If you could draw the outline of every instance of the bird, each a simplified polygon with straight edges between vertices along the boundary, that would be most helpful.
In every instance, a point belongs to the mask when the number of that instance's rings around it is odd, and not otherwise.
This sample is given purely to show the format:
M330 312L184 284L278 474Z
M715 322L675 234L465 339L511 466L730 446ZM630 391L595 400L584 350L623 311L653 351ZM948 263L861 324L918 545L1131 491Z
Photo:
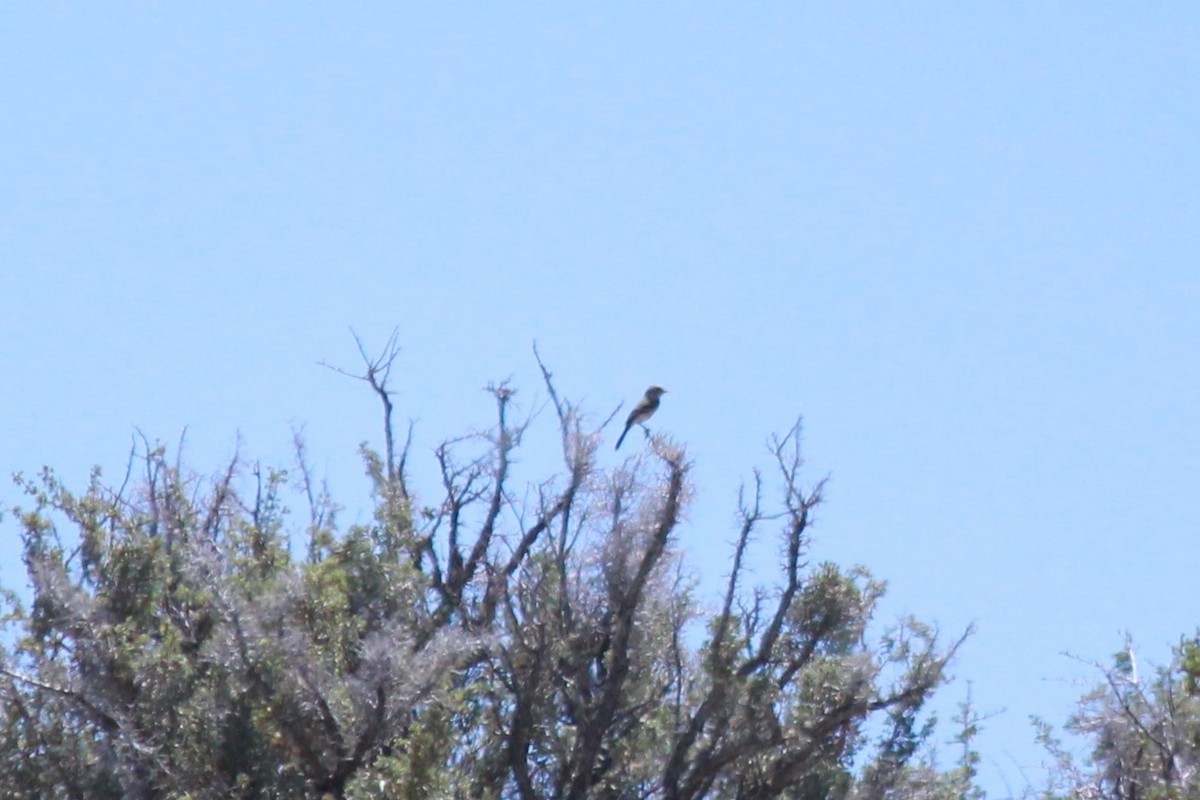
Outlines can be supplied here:
M646 391L644 396L633 409L627 419L623 432L617 441L615 449L619 449L631 427L636 424L644 427L644 422L654 415L659 407L661 397L668 390L656 385L652 385Z

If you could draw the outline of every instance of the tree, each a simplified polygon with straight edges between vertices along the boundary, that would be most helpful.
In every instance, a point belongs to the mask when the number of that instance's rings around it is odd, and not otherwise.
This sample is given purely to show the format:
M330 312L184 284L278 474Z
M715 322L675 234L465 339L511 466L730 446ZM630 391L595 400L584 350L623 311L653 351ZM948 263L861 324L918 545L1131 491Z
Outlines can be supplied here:
M560 436L562 469L520 487L513 460L532 418L513 421L515 390L491 385L497 422L483 433L444 442L434 454L442 494L427 505L409 490L409 439L396 443L389 378L398 351L393 338L379 358L364 357L363 379L384 407L384 450L362 449L376 502L373 522L341 530L329 494L315 485L299 437L295 470L262 469L237 456L214 478L200 478L143 438L120 487L109 487L96 472L85 492L74 495L47 469L38 480L17 478L33 506L15 510L34 596L28 608L8 595L6 648L1 653L0 792L7 797L372 798L407 797L556 798L878 798L908 796L914 756L929 730L919 717L959 642L942 648L933 629L910 619L873 640L868 628L884 586L862 569L809 562L807 530L824 485L802 486L798 423L771 447L781 500L770 508L763 474L743 493L729 574L716 608L706 612L687 576L677 536L691 493L686 449L662 435L651 437L644 453L609 471L596 462L602 429L559 395L547 368L541 368ZM783 557L775 586L744 587L746 554L762 528L775 525ZM285 506L292 489L308 504L309 520L298 531Z
M1043 796L1047 798L1069 797L1091 800L1190 800L1200 797L1200 697L1197 693L1197 676L1200 672L1200 633L1193 640L1181 640L1168 667L1141 668L1130 639L1114 657L1112 667L1093 664L1102 677L1100 684L1080 700L1079 707L1066 726L1068 731L1081 737L1091 747L1089 758L1081 765L1054 735L1049 725L1035 719L1041 740L1055 760L1052 779Z

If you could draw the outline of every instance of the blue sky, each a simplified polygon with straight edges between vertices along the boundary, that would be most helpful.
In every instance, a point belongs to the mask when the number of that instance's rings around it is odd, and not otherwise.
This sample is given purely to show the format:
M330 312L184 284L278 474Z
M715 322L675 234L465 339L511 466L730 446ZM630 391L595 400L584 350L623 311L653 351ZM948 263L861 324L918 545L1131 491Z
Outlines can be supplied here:
M884 620L910 612L953 633L978 623L943 700L948 708L967 691L991 718L979 743L993 797L1038 776L1029 713L1060 722L1093 675L1061 651L1105 661L1128 629L1153 659L1197 625L1200 287L1200 13L1192 4L611 4L601 5L41 4L8 7L0 27L0 471L35 471L46 463L80 486L93 463L118 476L135 429L173 443L186 426L191 464L214 472L235 447L263 461L288 462L292 426L304 426L314 461L353 520L367 513L356 445L380 431L372 397L316 362L356 365L349 327L379 345L395 327L405 351L397 367L398 413L418 419L414 468L427 470L436 441L490 421L486 383L511 377L528 411L540 403L534 339L565 392L603 416L656 382L670 389L656 425L690 445L700 494L680 541L704 587L714 590L727 564L737 483L768 462L763 443L803 414L810 479L832 476L812 556L865 565L890 583ZM22 581L11 517L0 523L0 583ZM768 577L773 545L764 541L757 572Z

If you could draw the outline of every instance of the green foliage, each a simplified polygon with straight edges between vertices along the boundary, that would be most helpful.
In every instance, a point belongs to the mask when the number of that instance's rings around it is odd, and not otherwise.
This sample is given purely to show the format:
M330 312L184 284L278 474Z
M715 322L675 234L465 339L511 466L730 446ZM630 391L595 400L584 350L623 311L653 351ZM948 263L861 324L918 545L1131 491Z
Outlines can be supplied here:
M1195 692L1196 640L1183 640L1174 651L1172 662L1164 667L1142 667L1130 642L1114 656L1111 668L1095 665L1104 680L1082 699L1066 727L1090 746L1089 756L1082 764L1055 738L1049 726L1036 719L1040 740L1054 758L1055 767L1043 797L1085 797L1103 800L1195 800L1200 797L1200 699Z
M315 490L297 439L298 470L265 469L235 460L214 477L200 478L148 445L131 460L131 475L115 489L94 472L84 493L72 494L48 469L35 480L18 477L27 505L13 510L33 591L29 608L5 593L0 671L0 796L18 798L582 798L804 798L915 797L919 785L941 797L970 798L972 723L963 722L964 758L958 772L940 773L917 757L932 728L920 714L956 646L939 647L935 630L912 621L870 642L871 621L884 587L864 570L807 564L807 526L821 490L800 487L796 429L773 450L784 482L779 510L762 508L760 480L744 516L722 607L706 612L685 572L675 533L691 493L684 450L659 436L649 440L647 454L610 473L595 464L599 437L547 382L563 441L561 474L530 481L524 505L514 501L512 458L525 427L508 421L513 389L495 386L496 428L437 448L443 496L421 506L409 494L406 451L394 453L385 365L375 362L363 377L384 401L387 450L363 452L376 503L372 522L340 530L327 492ZM745 590L742 559L758 525L779 519L783 557L777 582ZM286 501L300 497L310 508L307 525L294 520Z
M372 529L358 528L313 550L314 558L298 564L291 559L282 498L287 473L270 471L257 486L254 506L243 507L232 488L236 465L213 481L201 481L168 464L160 448L144 453L145 481L129 496L107 489L95 473L85 495L72 495L49 470L37 481L17 479L34 506L18 512L35 600L27 615L10 595L7 618L15 644L3 657L6 696L3 753L25 755L1 780L4 797L49 796L48 786L75 796L320 796L319 790L341 793L358 764L383 745L399 718L444 680L437 668L454 661L456 648L447 641L414 653L410 641L418 626L412 600L421 581L405 558ZM58 530L69 525L78 544L70 550Z
M1189 696L1194 696L1200 693L1200 632L1193 639L1181 641L1179 653L1179 667L1183 681L1184 688Z

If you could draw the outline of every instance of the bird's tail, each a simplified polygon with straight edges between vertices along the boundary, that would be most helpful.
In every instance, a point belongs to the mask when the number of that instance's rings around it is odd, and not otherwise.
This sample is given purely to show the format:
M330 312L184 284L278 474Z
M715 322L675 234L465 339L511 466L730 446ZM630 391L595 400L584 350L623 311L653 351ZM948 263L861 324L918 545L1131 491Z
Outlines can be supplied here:
M619 450L619 449L625 438L631 426L626 426L625 430L621 434L616 443L615 450Z

